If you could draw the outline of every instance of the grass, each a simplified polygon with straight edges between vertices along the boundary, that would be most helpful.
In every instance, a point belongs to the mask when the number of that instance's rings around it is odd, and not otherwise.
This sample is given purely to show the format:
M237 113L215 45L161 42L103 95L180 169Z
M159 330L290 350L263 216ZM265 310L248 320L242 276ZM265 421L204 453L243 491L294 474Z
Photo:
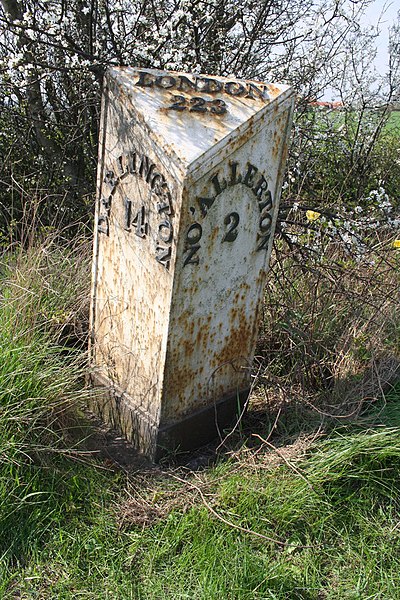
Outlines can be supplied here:
M2 458L0 466L0 554L6 562L26 553L32 544L39 543L43 536L64 513L67 496L76 497L84 492L76 488L76 474L63 463L69 451L67 443L67 415L80 392L83 363L78 353L61 346L59 341L65 326L53 318L60 313L59 305L68 310L65 288L77 272L73 267L72 251L52 251L52 242L48 240L46 244L26 252L16 251L2 263L0 334L0 454ZM70 301L78 287L69 285ZM61 265L68 275L61 277L57 271ZM42 279L46 273L44 286Z
M387 129L391 130L398 131L400 127L400 111L396 110L391 112L389 119L386 125Z
M201 472L193 473L171 468L127 475L101 470L94 464L83 465L70 462L57 470L63 484L52 487L52 496L37 508L36 540L31 534L29 549L7 564L2 590L4 598L188 598L202 599L299 598L398 598L400 587L400 438L399 415L400 386L387 397L385 408L370 414L368 422L336 430L326 439L318 440L308 449L307 456L300 460L294 454L288 463L271 464L271 451L262 445L251 451L252 461L245 452ZM138 496L142 505L159 512L146 522L138 512ZM180 499L170 510L170 494ZM272 542L254 533L277 540Z
M169 468L143 475L138 487L136 477L98 470L94 465L73 465L73 485L65 483L65 470L63 490L59 490L65 512L55 510L47 516L48 525L26 555L9 566L3 592L5 598L99 598L178 599L351 598L400 598L400 511L399 498L400 466L399 387L387 399L386 408L362 426L344 428L313 444L305 458L271 466L269 452L261 446L251 462L236 457L197 474ZM161 509L157 518L140 523L134 509L138 507L133 491L138 489L143 501ZM171 493L180 497L180 504L169 510L166 498ZM277 540L277 544L241 530L237 526ZM131 515L121 520L122 513Z
M359 599L400 599L400 385L352 422L328 427L324 435L300 436L303 424L286 413L287 424L267 441L242 434L228 453L221 454L213 465L195 472L179 466L134 466L126 471L102 457L85 453L76 431L76 411L82 398L82 358L76 342L80 329L76 316L85 317L85 302L75 300L85 296L88 268L82 246L68 248L53 241L6 259L1 267L0 385L0 597L6 599L100 599L170 600ZM335 296L327 294L330 307ZM64 341L75 347L66 351Z

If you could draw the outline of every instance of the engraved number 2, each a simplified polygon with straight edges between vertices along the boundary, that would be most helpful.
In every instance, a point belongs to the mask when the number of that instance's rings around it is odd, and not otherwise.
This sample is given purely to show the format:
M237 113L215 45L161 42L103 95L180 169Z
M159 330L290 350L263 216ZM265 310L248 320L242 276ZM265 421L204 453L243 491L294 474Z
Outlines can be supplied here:
M227 230L224 235L222 239L222 243L225 242L232 242L236 240L238 234L237 227L239 223L240 219L238 212L232 212L227 215L224 220L224 224L228 226Z
M172 95L172 99L175 101L167 108L180 111L186 110L187 106L185 97L181 95Z
M190 101L191 106L190 111L191 112L207 112L206 100L204 98L200 97L192 97Z

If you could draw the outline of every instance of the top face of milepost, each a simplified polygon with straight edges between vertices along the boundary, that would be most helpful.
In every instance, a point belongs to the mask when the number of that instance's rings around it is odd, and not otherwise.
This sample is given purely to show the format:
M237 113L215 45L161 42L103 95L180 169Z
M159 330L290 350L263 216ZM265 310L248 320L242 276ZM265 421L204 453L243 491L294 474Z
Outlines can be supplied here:
M131 102L138 119L146 128L155 143L168 153L183 177L196 171L200 165L218 154L227 146L231 149L243 143L242 136L252 137L271 115L294 92L289 86L223 77L128 67L109 68L108 76Z

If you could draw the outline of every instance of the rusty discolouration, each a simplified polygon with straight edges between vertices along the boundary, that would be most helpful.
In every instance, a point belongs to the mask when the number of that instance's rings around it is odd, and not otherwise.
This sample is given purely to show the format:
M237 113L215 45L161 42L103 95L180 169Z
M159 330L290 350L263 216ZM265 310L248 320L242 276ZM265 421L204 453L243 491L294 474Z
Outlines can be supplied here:
M252 86L221 79L227 112L213 115L212 108L222 108L219 95L211 89L216 83L196 83L194 77L184 84L192 88L178 91L186 103L183 111L170 108L170 91L159 86L180 82L177 74L165 76L150 70L130 81L131 69L112 70L105 93L96 215L100 233L96 234L93 268L91 357L96 385L108 388L103 400L97 402L98 410L149 456L154 456L162 439L183 438L179 422L189 423L191 414L212 414L211 408L222 399L231 400L250 387L250 369L256 341L259 313L277 213L292 103L291 91L266 83L264 98L259 97ZM196 116L193 85L207 85L210 92L202 94L207 111ZM138 77L147 85L137 87ZM229 94L240 92L241 98ZM168 431L163 437L156 432Z
M269 83L270 84L267 84L268 91L271 98L276 98L281 92L281 88L273 84Z

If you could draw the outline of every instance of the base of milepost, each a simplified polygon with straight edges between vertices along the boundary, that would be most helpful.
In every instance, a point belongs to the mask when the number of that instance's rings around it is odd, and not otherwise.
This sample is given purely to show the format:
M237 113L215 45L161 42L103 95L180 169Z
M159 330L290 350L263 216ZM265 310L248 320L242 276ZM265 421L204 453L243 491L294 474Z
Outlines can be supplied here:
M235 426L245 410L249 395L249 389L239 391L222 399L187 416L183 416L176 422L157 425L152 417L135 404L130 397L115 385L99 374L91 374L88 378L88 383L92 391L90 406L91 410L103 420L119 431L143 454L153 460L158 461L163 458L177 453L192 451L218 438L223 439L227 432L226 430Z

